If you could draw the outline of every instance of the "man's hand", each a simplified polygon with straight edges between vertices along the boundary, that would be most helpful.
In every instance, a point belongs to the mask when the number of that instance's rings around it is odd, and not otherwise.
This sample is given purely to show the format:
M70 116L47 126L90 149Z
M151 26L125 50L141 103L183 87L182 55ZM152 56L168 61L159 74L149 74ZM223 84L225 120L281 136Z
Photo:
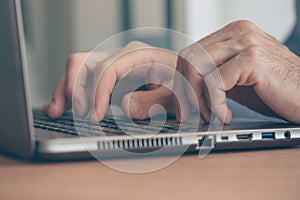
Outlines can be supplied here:
M218 117L226 123L230 123L232 119L232 112L226 102L226 96L258 112L271 116L279 116L291 122L300 123L300 58L292 52L285 46L269 35L263 32L252 23L248 21L239 21L228 25L222 29L202 39L195 44L188 47L180 53L184 54L187 52L194 52L194 55L198 55L195 51L199 51L195 47L198 45L202 46L215 64L216 68L209 68L212 66L207 65L207 58L194 59L197 61L196 66L191 64L189 60L179 57L177 64L177 70L183 74L189 81L193 89L197 94L197 101L189 98L189 90L182 90L180 100L181 108L177 100L176 112L176 117L180 120L186 120L189 116L193 109L198 109L201 113L204 119L209 123L211 116L211 110ZM180 88L184 84L181 79L175 79L174 88ZM189 57L193 62L193 57Z
M65 111L73 106L75 112L77 116L81 117L86 115L90 112L92 121L98 121L102 120L106 113L111 99L110 99L116 83L125 76L133 81L142 81L158 83L164 83L168 82L172 87L173 81L173 73L162 74L158 68L164 65L175 69L177 55L165 50L152 47L145 43L133 41L123 48L102 52L95 52L79 53L70 55L67 61L65 72L58 83L53 95L51 102L44 106L43 110L45 114L53 118L61 116ZM174 107L172 104L172 93L167 88L154 84L148 84L148 91L140 91L126 94L127 84L124 89L124 97L117 97L122 99L122 106L125 113L130 117L137 119L144 119L150 117L149 115L155 115L160 114L161 110L153 110L149 113L150 107L154 104L159 104L167 108L170 113ZM139 67L142 69L137 69Z

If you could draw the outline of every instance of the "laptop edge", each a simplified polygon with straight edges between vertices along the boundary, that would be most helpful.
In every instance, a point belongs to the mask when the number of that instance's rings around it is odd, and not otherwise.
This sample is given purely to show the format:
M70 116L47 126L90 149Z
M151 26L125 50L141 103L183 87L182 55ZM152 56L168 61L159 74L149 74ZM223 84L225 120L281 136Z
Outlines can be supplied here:
M0 12L2 16L0 18L0 29L5 30L0 33L0 41L3 42L0 46L1 57L0 62L2 67L0 67L0 90L2 94L0 108L1 106L0 118L1 122L0 131L1 135L0 146L0 150L24 157L29 158L33 156L35 147L32 119L32 113L29 98L27 68L26 63L27 65L25 50L25 42L22 17L21 4L20 0L3 0L1 4ZM18 38L18 40L13 40L10 38Z

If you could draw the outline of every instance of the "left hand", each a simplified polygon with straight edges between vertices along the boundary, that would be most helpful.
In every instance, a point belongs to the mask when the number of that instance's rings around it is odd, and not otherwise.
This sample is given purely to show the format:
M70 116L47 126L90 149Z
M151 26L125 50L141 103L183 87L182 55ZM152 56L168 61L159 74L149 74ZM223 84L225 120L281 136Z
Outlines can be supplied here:
M169 113L173 111L172 94L167 88L158 85L161 83L173 85L173 73L169 74L160 69L161 65L167 66L175 72L176 61L177 55L167 50L156 48L142 42L134 41L122 48L100 52L92 52L71 54L67 60L66 69L55 89L51 102L45 105L43 109L44 113L53 118L59 117L67 110L73 107L76 115L80 117L85 116L91 110L91 121L101 121L105 115L111 100L111 95L115 88L116 83L126 76L128 81L138 82L139 86L145 82L153 82L159 84L148 84L148 90L144 91L135 91L137 92L128 91L127 84L125 84L123 94L119 96L124 112L130 117L136 119L143 119L151 117L150 115L156 115L160 114L161 110L153 110L149 113L150 107L155 104L159 104L165 107Z

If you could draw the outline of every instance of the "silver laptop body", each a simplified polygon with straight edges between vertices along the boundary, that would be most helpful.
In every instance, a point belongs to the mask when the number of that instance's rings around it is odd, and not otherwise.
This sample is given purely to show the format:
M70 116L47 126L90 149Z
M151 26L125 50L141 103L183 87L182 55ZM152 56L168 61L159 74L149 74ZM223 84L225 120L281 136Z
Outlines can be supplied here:
M30 102L28 82L25 43L22 18L21 6L19 0L2 0L0 8L0 64L0 89L1 93L0 106L0 118L1 122L0 131L0 151L26 158L40 157L50 159L63 159L86 158L90 157L91 152L98 154L105 158L122 157L128 155L123 152L134 152L136 156L144 156L144 152L154 152L159 149L164 149L161 154L173 154L177 152L181 152L183 149L187 152L196 152L200 150L213 150L236 149L259 148L286 146L296 145L300 144L300 126L283 123L275 123L263 121L252 121L238 120L230 125L222 127L221 131L210 130L208 124L200 125L197 131L190 131L187 123L179 133L176 120L171 120L162 125L164 131L161 131L157 134L145 133L145 127L148 121L137 121L135 125L127 125L129 131L134 131L135 135L129 135L114 131L115 124L114 119L107 118L99 126L108 126L113 130L105 133L94 130L88 130L80 129L83 136L79 136L74 128L67 126L72 118L68 113L59 119L52 121L38 111L33 112ZM79 123L90 123L82 119L77 119ZM155 126L161 124L159 120L153 121ZM54 126L62 122L66 127L58 126ZM135 137L140 132L144 137ZM126 119L119 119L123 122L126 123ZM38 118L34 119L33 114ZM109 124L113 124L111 128Z

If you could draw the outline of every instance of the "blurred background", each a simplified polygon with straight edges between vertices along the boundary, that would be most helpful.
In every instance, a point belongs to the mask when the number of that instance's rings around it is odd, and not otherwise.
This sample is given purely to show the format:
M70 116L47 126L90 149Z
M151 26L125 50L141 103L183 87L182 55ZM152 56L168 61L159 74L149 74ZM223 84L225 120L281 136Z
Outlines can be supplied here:
M235 20L244 19L250 20L257 24L260 28L272 35L281 41L285 40L291 32L295 23L295 0L174 0L64 0L22 0L28 53L31 94L33 105L37 107L48 101L51 97L56 84L64 70L65 66L65 61L68 55L75 52L91 50L98 44L111 36L120 32L134 28L149 27L160 27L167 28L181 32L192 38L195 41ZM140 39L146 41L155 41L159 44L163 43L167 47L171 45L166 35L158 35L144 34ZM124 44L132 38L128 37L119 43Z

